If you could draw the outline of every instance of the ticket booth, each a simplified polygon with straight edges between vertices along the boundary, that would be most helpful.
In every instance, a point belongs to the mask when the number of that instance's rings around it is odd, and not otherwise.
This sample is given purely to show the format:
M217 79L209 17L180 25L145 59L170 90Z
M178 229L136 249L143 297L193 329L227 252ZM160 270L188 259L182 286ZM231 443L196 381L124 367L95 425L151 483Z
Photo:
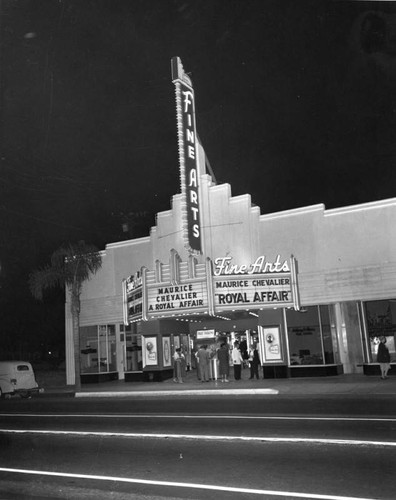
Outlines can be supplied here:
M193 353L192 357L195 361L195 368L199 370L198 360L196 358L196 354L200 347L205 346L208 351L209 351L211 360L210 361L210 373L209 375L210 379L216 380L218 377L218 362L216 354L219 347L220 346L217 340L217 334L215 329L209 329L205 330L197 330L194 336L193 343Z

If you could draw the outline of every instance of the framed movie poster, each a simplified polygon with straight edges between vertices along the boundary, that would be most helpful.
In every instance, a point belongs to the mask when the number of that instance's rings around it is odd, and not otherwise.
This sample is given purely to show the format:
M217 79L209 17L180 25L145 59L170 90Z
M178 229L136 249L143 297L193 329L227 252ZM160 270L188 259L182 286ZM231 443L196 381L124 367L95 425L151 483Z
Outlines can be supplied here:
M170 337L163 337L162 340L162 344L163 350L162 348L163 356L163 367L169 367L172 365L171 356L171 350Z
M157 337L143 337L143 344L142 348L143 352L143 367L148 366L154 366L158 365L158 356L157 341Z
M281 343L280 330L280 326L273 326L265 327L259 326L260 346L260 352L262 363L278 363L283 362L283 355Z

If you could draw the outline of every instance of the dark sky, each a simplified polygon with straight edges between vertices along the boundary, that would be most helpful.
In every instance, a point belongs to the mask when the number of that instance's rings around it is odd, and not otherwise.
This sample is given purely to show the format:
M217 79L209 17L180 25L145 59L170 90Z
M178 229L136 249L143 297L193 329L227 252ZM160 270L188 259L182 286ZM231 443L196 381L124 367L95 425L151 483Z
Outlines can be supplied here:
M179 191L179 180L174 89L170 73L170 59L177 54L193 80L196 96L198 131L218 182L230 182L234 195L249 193L264 214L323 202L329 208L395 197L396 115L396 13L394 2L243 0L1 0L1 75L0 244L3 291L12 283L23 283L29 271L47 260L49 255L63 242L83 239L100 247L123 237L121 230L122 214L148 213L148 217L131 216L137 224L135 235L146 235L156 212L169 209L171 196Z

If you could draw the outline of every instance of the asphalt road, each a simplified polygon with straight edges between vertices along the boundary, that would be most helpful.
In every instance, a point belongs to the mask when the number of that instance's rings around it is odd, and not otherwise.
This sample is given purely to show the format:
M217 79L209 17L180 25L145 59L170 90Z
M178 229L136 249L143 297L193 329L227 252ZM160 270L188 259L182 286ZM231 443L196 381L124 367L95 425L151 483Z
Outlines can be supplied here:
M396 417L391 414L392 402L389 398L364 397L344 398L327 397L319 398L292 397L288 398L227 397L221 398L177 398L170 401L166 399L88 400L35 398L31 400L8 400L0 402L0 499L62 498L67 499L177 499L307 498L328 499L395 499L393 464L396 457Z

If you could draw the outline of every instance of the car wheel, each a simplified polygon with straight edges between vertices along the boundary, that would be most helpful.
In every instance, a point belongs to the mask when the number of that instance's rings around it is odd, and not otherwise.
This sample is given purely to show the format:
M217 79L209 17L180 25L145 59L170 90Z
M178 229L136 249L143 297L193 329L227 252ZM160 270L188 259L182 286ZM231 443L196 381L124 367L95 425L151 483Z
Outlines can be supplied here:
M27 391L23 391L19 393L21 398L25 399L29 398L29 392Z

